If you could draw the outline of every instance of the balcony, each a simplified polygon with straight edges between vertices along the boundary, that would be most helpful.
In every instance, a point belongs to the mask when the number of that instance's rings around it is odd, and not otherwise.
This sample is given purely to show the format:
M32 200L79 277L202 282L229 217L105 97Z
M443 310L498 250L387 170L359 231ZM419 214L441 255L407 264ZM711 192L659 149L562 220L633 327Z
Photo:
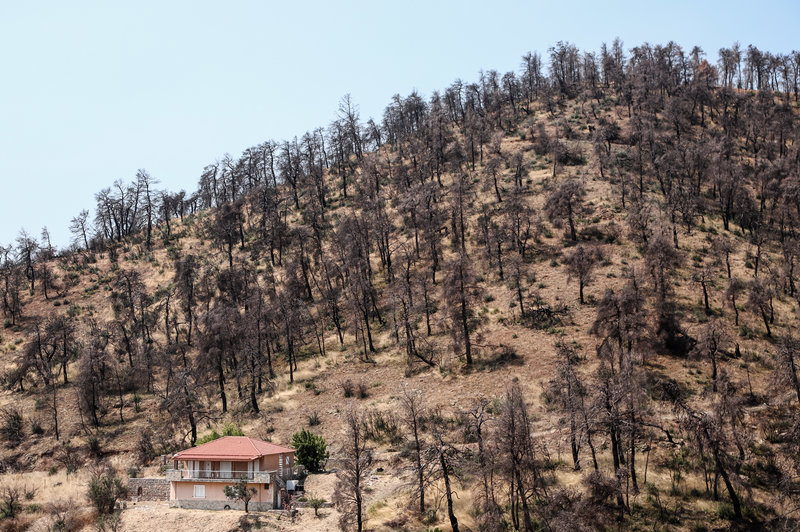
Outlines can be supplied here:
M168 481L207 481L230 482L244 479L256 483L269 483L270 475L273 472L265 471L258 472L238 471L206 470L172 469L166 470L166 476Z

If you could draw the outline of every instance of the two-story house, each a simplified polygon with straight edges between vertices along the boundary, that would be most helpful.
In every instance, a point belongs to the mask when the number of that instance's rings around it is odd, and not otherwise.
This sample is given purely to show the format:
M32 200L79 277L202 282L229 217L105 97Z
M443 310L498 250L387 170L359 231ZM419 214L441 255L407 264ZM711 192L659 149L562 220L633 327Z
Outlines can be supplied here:
M242 502L229 500L224 493L224 487L246 478L249 488L255 488L256 492L248 506L256 511L279 508L282 502L285 485L284 479L292 473L294 465L294 449L243 436L228 436L176 453L173 457L174 469L167 471L167 479L170 484L170 506L175 507L199 509L244 509Z

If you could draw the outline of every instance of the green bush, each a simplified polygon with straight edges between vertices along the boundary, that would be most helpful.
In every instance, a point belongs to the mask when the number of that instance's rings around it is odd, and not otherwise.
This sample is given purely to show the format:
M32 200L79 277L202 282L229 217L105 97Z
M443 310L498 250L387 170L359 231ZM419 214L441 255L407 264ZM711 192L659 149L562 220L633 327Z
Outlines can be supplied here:
M103 453L102 448L102 443L100 439L97 435L90 435L87 441L88 455L97 458L101 458Z
M21 498L20 490L17 487L7 486L0 491L0 518L14 518L23 508L20 502Z
M196 445L200 445L218 439L223 436L218 433L216 429L212 429L212 432L202 437L197 440Z
M20 443L24 436L24 419L21 413L18 409L12 407L2 411L2 417L3 422L0 428L0 434L5 441L8 442L9 446L14 447Z
M305 429L293 434L291 445L296 450L295 457L296 461L304 466L309 472L316 473L324 470L325 465L329 457L325 440L320 436L316 435Z
M327 501L323 498L314 496L313 494L309 494L307 498L307 503L309 507L314 509L314 513L315 517L319 517L319 509L323 507L323 506Z
M98 518L96 523L98 532L115 532L120 529L121 523L121 510L117 510L112 513L107 515L100 515ZM61 521L62 525L55 529L60 530L69 530L69 524L65 521Z
M98 473L91 479L87 496L89 500L95 507L100 515L109 515L114 513L115 507L117 500L126 497L128 492L128 488L116 474L113 470L107 469Z
M153 435L152 430L145 428L140 434L140 436L137 442L137 446L136 450L138 459L141 464L147 464L158 454L152 441Z
M748 339L752 339L756 337L756 335L755 331L750 328L746 325L741 325L739 328L739 336Z
M425 513L421 518L422 523L427 525L431 525L438 520L438 517L435 509L428 509ZM426 529L426 532L435 532L437 531L442 532L438 527L434 529Z
M196 445L207 443L225 436L244 436L244 433L239 426L233 423L229 423L224 425L220 433L214 428L211 433L197 440Z

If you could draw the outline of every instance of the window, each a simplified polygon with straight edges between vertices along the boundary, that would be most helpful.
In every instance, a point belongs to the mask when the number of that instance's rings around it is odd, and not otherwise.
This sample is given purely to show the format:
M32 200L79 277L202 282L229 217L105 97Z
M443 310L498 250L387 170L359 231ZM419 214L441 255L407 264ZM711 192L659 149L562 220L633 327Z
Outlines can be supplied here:
M194 498L205 498L205 485L194 485Z
M290 465L290 458L287 456L285 459L285 461L286 465Z

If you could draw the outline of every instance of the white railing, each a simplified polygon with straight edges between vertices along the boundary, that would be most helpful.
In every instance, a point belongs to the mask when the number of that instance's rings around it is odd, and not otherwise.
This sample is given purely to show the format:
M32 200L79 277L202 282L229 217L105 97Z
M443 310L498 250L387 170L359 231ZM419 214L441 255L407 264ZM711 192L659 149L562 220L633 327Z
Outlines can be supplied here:
M181 469L177 470L167 470L168 476L179 476L180 479L186 479L235 480L245 479L248 480L253 480L255 476L260 472L248 471L236 471L208 470L200 469L196 470L186 469Z

